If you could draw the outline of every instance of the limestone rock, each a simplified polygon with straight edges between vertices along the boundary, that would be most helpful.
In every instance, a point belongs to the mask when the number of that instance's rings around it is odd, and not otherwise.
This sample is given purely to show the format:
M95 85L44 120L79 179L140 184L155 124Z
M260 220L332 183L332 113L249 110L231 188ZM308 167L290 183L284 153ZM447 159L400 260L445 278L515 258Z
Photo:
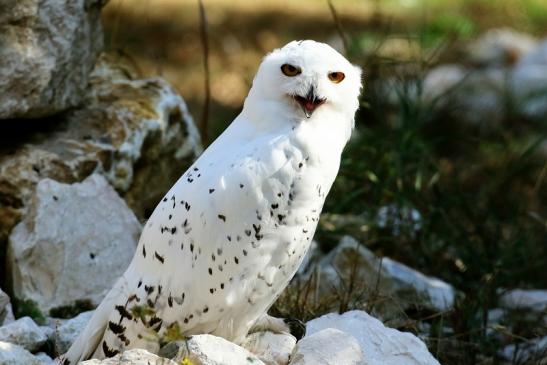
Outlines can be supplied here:
M394 236L399 236L403 233L408 233L409 236L414 237L417 232L421 230L422 224L422 217L418 210L410 207L402 206L401 207L395 204L389 204L391 205L381 206L376 215L376 225L380 228L390 230Z
M451 285L436 278L427 276L400 263L385 257L381 259L350 236L344 236L336 248L323 258L318 265L318 276L320 291L326 291L333 287L338 287L341 279L348 284L353 274L355 284L361 286L355 289L365 293L365 300L373 298L383 298L382 305L377 306L379 315L385 318L393 317L403 309L420 308L438 312L446 311L453 307L456 294L454 289Z
M8 272L15 296L20 299L34 301L42 311L46 313L53 308L75 304L76 300L87 299L96 305L101 301L105 293L124 272L133 256L141 229L140 224L124 202L101 175L94 174L81 183L63 184L50 179L44 179L38 183L34 200L25 219L13 230L8 249Z
M54 114L75 106L83 101L90 72L103 45L103 38L100 20L100 9L106 1L98 0L49 1L29 0L5 0L0 3L0 59L2 60L0 70L0 119L23 117L38 117Z
M78 336L83 330L89 321L94 312L95 311L88 311L80 314L74 318L69 320L65 321L55 328L53 335L53 339L55 344L55 348L57 352L62 354L66 352Z
M14 317L11 305L9 296L0 289L0 326L5 325L14 321Z
M363 355L363 365L439 365L438 361L430 354L424 343L412 334L385 327L381 322L362 311L351 311L343 314L331 313L307 322L307 334L305 340L329 328L334 328L354 337L359 344ZM302 340L297 347L304 341Z
M84 361L79 364L84 365L152 365L178 365L177 363L171 360L164 358L159 357L145 350L141 349L131 349L113 357L108 359L100 360L95 359Z
M22 347L31 352L39 349L47 340L47 333L40 327L29 317L22 317L16 321L2 327L0 327L0 341L8 342Z
M242 347L228 341L223 338L207 334L193 336L185 341L178 341L179 346L177 355L172 359L179 364L185 360L194 365L228 365L237 364L246 365L265 365L260 359Z
M333 364L342 365L359 365L363 364L363 353L359 344L353 336L333 328L327 328L307 336L300 340L292 353L290 365L329 365Z
M296 344L296 338L289 334L280 334L269 332L257 332L249 335L242 346L243 347L255 355L267 365L287 365L289 362L289 357Z
M43 365L42 361L34 356L28 351L22 347L11 343L0 341L0 364L5 365Z
M89 89L82 107L51 118L49 122L41 121L31 127L23 123L16 124L19 129L0 135L0 249L4 246L12 229L23 217L34 194L36 185L41 179L50 178L60 182L69 183L79 182L95 172L101 173L124 198L140 219L145 217L201 151L199 134L182 98L162 78L138 79L133 69L122 59L107 55L102 55L90 77Z

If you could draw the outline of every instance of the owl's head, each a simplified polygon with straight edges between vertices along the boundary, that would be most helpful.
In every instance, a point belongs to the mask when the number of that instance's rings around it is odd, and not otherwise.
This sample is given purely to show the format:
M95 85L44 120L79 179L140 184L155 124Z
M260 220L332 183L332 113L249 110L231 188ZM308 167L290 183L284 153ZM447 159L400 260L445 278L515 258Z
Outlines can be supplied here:
M274 105L277 111L295 120L315 118L321 114L341 113L348 116L352 121L359 104L358 99L361 87L361 69L353 65L339 53L328 45L310 40L303 41L293 41L281 48L273 51L264 58L254 79L252 89L246 102L253 103L260 101L262 109L267 104Z

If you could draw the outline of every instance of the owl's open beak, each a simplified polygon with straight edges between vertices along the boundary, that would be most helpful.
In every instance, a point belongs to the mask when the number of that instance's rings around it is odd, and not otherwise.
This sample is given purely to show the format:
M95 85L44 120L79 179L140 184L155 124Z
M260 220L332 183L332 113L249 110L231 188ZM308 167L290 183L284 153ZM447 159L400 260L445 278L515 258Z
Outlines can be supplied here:
M297 102L302 108L307 118L310 118L313 112L321 105L325 103L326 99L322 99L317 96L313 87L312 86L305 97L299 95L295 95L294 98Z

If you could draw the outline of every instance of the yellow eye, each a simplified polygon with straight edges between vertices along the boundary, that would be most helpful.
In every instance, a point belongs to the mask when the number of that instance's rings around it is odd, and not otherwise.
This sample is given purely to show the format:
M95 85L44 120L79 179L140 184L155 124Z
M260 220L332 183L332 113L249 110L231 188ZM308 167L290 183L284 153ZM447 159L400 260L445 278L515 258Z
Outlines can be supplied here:
M288 64L283 64L281 67L281 72L282 70L283 74L289 77L293 77L301 73L301 69L298 67Z
M328 79L334 83L339 83L344 80L345 76L345 74L341 72L332 72L328 74Z

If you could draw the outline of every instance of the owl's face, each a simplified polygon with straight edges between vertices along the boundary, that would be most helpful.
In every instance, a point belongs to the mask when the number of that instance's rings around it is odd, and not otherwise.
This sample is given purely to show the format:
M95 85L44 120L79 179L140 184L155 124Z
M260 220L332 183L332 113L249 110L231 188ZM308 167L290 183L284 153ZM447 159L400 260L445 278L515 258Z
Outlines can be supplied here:
M251 93L263 100L267 100L283 108L283 112L297 119L307 120L323 113L331 112L347 114L353 121L353 116L358 107L358 99L361 87L361 69L353 65L340 54L328 45L310 40L304 41L294 41L266 56L261 65L253 82Z

